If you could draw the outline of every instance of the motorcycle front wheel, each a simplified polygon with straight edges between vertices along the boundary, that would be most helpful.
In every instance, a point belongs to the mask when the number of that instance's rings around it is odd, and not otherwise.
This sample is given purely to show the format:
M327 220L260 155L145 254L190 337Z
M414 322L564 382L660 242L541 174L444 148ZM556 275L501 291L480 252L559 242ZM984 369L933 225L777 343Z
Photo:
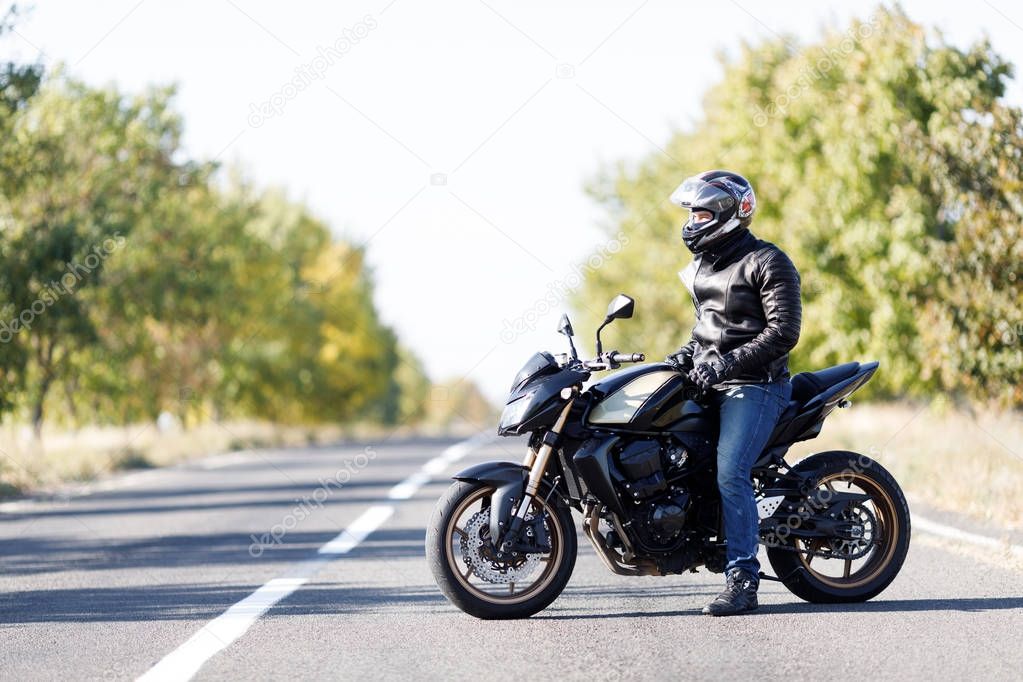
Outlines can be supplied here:
M773 569L790 591L804 600L815 603L850 603L867 601L880 593L897 577L907 555L910 541L910 512L905 496L893 476L876 461L854 452L832 451L814 455L796 464L792 470L805 473L814 472L818 477L818 495L823 500L830 493L850 492L866 496L865 500L847 507L837 521L851 523L862 529L862 536L855 539L807 539L791 538L784 545L768 547L767 554Z
M574 567L577 550L577 539L570 511L556 496L549 501L533 500L527 519L542 513L551 548L550 552L517 555L510 560L498 560L494 555L489 532L490 499L494 489L481 483L455 482L437 503L427 531L426 556L435 579L443 594L462 611L481 619L515 619L528 617L544 609L558 597L568 582Z

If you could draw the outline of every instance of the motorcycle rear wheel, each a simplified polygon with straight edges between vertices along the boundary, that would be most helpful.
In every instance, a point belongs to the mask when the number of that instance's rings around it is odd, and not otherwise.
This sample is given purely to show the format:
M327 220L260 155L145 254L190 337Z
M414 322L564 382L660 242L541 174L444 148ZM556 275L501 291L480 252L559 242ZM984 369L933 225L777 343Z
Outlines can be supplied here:
M832 451L814 455L798 463L793 469L799 472L818 471L821 490L841 491L856 488L869 496L870 500L857 511L871 533L869 545L854 550L842 545L840 540L814 541L792 538L784 545L767 548L767 556L776 574L793 594L811 603L852 603L866 601L881 593L898 575L908 552L911 528L909 507L902 490L892 475L877 462L863 455L845 451ZM823 564L838 561L837 570ZM854 559L843 557L856 556L860 551L864 554Z
M526 555L519 567L485 559L489 544L489 528L479 520L489 517L489 501L494 489L484 484L460 481L453 484L436 505L427 533L426 557L438 586L446 597L462 611L481 619L516 619L528 617L544 609L561 594L573 571L577 552L577 538L570 511L556 496L547 502L537 500L532 503L531 514L544 513L552 551L541 555ZM508 580L517 572L524 572L521 578L529 580L525 585Z

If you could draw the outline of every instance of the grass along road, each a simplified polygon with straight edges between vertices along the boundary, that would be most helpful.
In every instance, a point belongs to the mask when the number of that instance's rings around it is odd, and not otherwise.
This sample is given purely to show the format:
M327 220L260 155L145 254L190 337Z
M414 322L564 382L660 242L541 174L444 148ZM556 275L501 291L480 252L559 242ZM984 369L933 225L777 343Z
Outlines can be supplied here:
M911 498L938 510L964 514L978 521L1008 530L1023 531L1023 460L1023 415L1011 413L973 415L957 410L940 410L902 404L858 404L855 400L852 409L838 410L826 420L822 433L816 439L795 445L787 458L791 463L810 453L832 449L846 449L864 453L879 460L892 472Z

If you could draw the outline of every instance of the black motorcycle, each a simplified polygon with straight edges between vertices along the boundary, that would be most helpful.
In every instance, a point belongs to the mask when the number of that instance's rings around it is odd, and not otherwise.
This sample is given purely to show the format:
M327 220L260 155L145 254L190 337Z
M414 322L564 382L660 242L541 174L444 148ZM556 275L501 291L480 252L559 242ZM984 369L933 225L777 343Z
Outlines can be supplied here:
M576 562L577 536L570 509L581 511L583 531L609 570L622 575L663 575L694 571L700 566L721 573L726 563L720 499L716 483L717 414L704 404L702 391L670 362L646 364L618 372L584 389L593 372L619 369L623 363L643 362L644 355L602 351L600 332L610 321L632 317L635 301L621 294L612 301L597 335L595 360L579 360L569 319L563 315L559 331L568 337L570 353L554 356L544 351L533 356L515 378L497 433L503 436L529 434L529 449L523 462L486 462L461 471L436 507L427 532L427 558L440 589L460 610L483 619L525 618L547 607L566 586ZM891 474L868 456L848 451L822 452L789 466L783 457L794 442L815 438L833 408L849 406L848 397L871 378L879 363L848 363L792 377L792 398L753 470L761 535L775 577L761 573L762 579L779 580L799 598L816 603L866 601L883 591L897 575L907 555L910 537L910 516L905 496Z

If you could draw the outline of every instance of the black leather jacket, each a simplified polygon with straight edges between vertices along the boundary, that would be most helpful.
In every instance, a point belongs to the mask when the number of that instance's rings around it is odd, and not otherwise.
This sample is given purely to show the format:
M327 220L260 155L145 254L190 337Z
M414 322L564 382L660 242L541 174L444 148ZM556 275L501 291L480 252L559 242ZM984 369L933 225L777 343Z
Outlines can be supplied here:
M699 255L679 274L695 302L697 322L691 340L684 348L692 353L694 365L706 362L726 371L723 384L765 383L789 376L787 363L789 351L796 345L800 333L801 319L800 277L794 265L784 252L772 243L760 240L747 231L743 232L716 253L707 252Z

